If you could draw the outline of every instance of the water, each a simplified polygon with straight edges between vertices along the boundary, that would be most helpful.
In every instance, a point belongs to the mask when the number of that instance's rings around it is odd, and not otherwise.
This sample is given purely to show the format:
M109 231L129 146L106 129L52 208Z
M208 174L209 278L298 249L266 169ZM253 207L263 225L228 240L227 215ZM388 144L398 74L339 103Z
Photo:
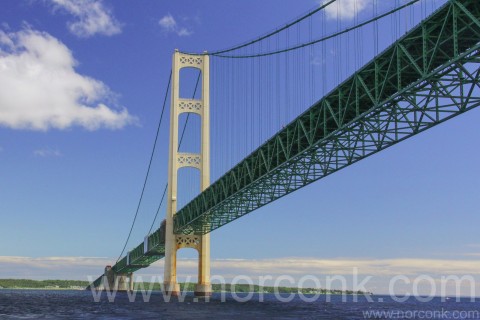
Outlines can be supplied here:
M281 302L272 294L264 294L262 303L259 294L252 295L248 302L240 302L228 293L223 300L221 294L214 294L207 303L204 299L196 300L191 293L186 295L184 303L174 299L170 302L164 302L162 293L153 292L149 302L144 302L139 293L134 302L130 302L127 293L118 293L112 303L108 301L104 292L99 302L95 302L90 291L0 290L0 319L162 319L263 319L267 318L284 319L480 319L480 302L473 302L463 297L459 303L452 299L442 302L440 298L435 298L429 302L419 302L416 298L411 298L401 304L386 296L372 296L373 302L369 302L366 297L359 296L356 303L353 296L346 296L347 301L342 301L342 296L321 296L313 302L305 302L297 294L291 302ZM391 312L390 316L385 314L381 315L367 314L367 312L383 312ZM238 294L241 299L247 294ZM288 297L287 293L283 295L284 299Z

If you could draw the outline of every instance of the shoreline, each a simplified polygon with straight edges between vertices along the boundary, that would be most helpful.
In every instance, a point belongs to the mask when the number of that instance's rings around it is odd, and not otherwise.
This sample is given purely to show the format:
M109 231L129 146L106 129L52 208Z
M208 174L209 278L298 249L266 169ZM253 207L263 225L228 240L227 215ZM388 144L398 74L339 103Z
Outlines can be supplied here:
M34 291L90 291L89 289L81 288L76 289L74 288L21 288L15 287L17 288L0 288L0 291L14 290L19 291L23 290ZM305 295L317 295L315 294L324 295L352 295L350 296L359 295L375 295L372 293L335 293L331 292L325 293L315 292L317 293L308 292L308 293L288 291L279 291L276 293L285 294L296 294L301 293ZM260 291L212 291L212 293L225 293L248 294L252 293L256 294L275 294L275 292L265 291L266 292ZM160 290L150 290L153 292L163 292ZM194 291L188 290L184 292L190 293L194 293ZM119 289L118 293L127 292L125 291L120 291ZM142 291L137 289L136 291Z
M212 283L212 293L265 293L299 294L324 295L373 295L369 292L318 288L305 288L278 286L277 287L269 286L264 286L245 284L228 284L224 283L220 284ZM76 291L87 290L90 284L88 281L74 280L42 280L20 279L0 279L0 290L71 290ZM162 288L161 283L139 282L134 283L136 291L146 291L161 292ZM195 287L195 283L186 282L184 283L179 283L180 290L184 292L193 292Z

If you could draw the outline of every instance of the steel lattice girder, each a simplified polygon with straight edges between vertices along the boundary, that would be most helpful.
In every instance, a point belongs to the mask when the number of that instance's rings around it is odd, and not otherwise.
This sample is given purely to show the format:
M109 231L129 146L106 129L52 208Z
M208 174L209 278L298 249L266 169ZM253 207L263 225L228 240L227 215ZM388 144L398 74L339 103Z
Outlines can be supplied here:
M451 0L427 19L408 33L301 115L223 176L179 211L174 218L174 233L206 234L262 206L325 176L479 105L478 84L480 69L479 53L480 29L480 0Z
M101 275L101 276L97 278L97 279L90 283L90 285L85 289L89 290L90 288L90 290L94 288L99 288L102 283L103 277L105 275Z
M148 236L148 246L146 252L145 249L144 242L141 243L113 266L114 273L130 273L146 267L164 257L165 253L165 221L163 221L160 228Z
M450 0L449 2L323 98L218 180L178 212L174 218L174 232L187 234L191 233L206 234L254 210L351 164L464 112L480 105L479 89L480 73L480 0ZM165 230L163 225L148 237L148 249L146 254L142 243L129 253L130 263L125 256L113 268L116 273L130 273L151 264L164 256ZM101 277L92 282L96 288L101 282Z

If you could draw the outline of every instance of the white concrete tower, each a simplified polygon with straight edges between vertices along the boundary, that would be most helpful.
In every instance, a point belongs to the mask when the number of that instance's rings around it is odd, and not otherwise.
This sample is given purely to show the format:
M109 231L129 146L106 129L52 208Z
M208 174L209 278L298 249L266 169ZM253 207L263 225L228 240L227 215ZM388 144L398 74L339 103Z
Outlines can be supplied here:
M177 211L177 196L178 170L184 167L192 167L200 170L200 191L206 190L210 183L210 133L209 129L210 123L209 118L209 57L206 53L202 55L190 55L181 53L176 50L173 56L172 71L172 77L170 131L169 160L169 171L166 225L164 281L164 291L177 296L180 290L177 282L176 253L180 248L193 248L197 250L199 255L198 278L198 283L195 289L195 294L199 296L211 296L210 271L210 235L177 235L173 233L173 218ZM179 152L178 145L179 117L181 113L197 113L201 119L201 149L199 154ZM202 92L200 99L180 99L180 69L189 67L201 70Z

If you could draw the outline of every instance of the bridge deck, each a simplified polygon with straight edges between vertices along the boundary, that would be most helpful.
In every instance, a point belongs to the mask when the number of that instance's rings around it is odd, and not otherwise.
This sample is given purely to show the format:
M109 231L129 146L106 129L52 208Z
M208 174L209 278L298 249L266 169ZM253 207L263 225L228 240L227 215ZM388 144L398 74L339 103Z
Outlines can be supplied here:
M233 168L179 211L174 218L174 233L208 233L254 210L321 178L478 105L480 100L472 95L478 79L478 53L480 37L480 0L451 0L311 107Z
M223 176L179 211L174 218L174 233L206 234L260 207L366 157L479 105L480 99L478 95L480 72L480 0L451 0L413 29L302 114ZM114 266L114 270L119 273L133 272L150 264L164 256L165 229L163 225L138 246Z

